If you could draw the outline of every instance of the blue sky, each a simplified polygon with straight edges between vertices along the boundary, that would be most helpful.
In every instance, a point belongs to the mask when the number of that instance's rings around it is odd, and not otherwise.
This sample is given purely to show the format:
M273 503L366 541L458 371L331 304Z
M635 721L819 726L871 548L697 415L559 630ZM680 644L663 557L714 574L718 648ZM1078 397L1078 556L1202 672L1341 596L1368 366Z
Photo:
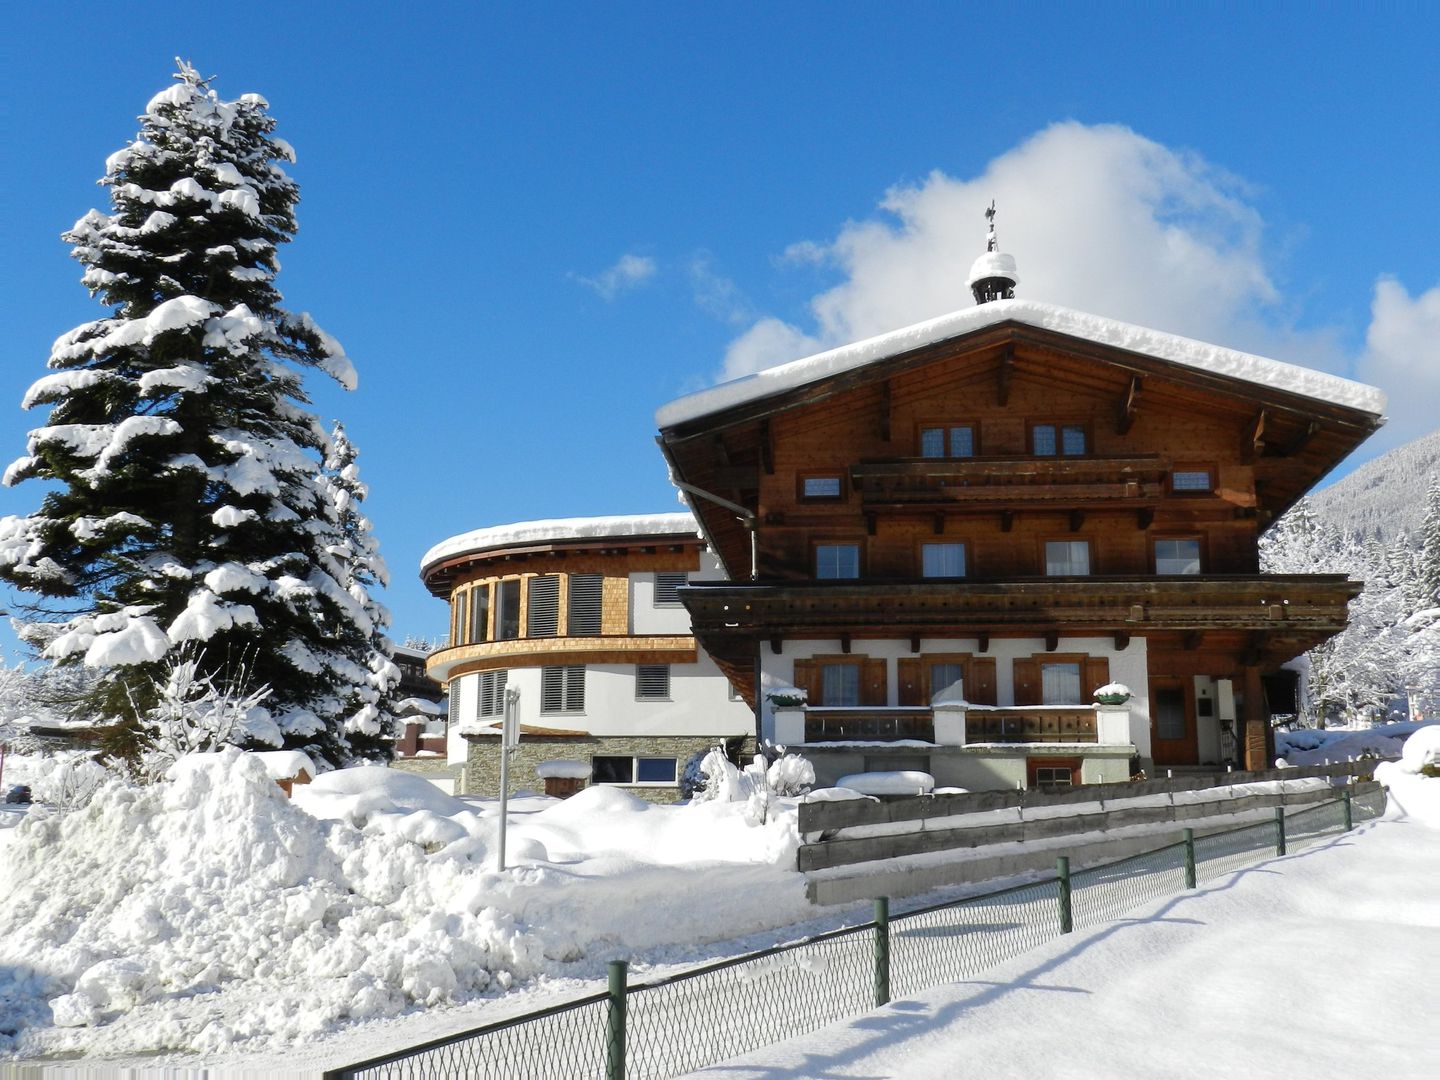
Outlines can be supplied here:
M1135 321L1375 382L1392 395L1394 423L1350 464L1435 428L1440 410L1439 126L1436 9L1413 5L1366 12L1273 4L1239 15L1228 5L875 4L683 5L261 4L225 6L26 4L11 14L9 54L1 68L5 351L0 371L0 459L22 455L25 431L44 420L17 407L59 333L104 313L87 295L59 234L104 196L94 182L182 55L215 80L222 98L262 92L298 157L300 235L282 255L281 292L344 343L362 377L354 394L311 381L317 412L346 421L372 493L367 506L395 579L387 596L398 636L443 634L445 609L418 585L417 560L435 541L472 528L531 518L678 509L653 440L655 406L718 378L969 304L963 273L983 245L982 204L998 200L1001 244L1021 262L1021 295ZM33 483L0 490L0 514L30 512L42 494Z

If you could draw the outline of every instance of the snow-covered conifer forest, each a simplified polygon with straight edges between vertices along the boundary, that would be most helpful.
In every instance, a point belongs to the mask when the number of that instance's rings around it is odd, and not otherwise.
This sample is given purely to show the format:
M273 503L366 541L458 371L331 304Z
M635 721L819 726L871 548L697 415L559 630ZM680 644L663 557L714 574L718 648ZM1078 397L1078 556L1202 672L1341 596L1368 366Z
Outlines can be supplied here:
M305 407L304 375L314 369L352 389L357 376L342 347L308 315L280 307L277 251L296 231L297 187L283 167L295 157L258 94L223 101L194 68L182 62L174 83L147 103L136 139L108 157L101 183L109 190L111 210L90 210L64 235L105 315L61 334L23 406L50 410L4 478L7 485L33 480L46 489L38 511L0 520L0 577L27 592L25 638L49 661L109 672L92 686L85 705L110 726L111 749L133 756L141 724L157 705L181 648L208 686L253 703L235 742L303 749L331 765L388 754L389 694L398 677L384 632L389 617L369 592L386 577L361 502L355 448L337 427L334 439Z
M1348 628L1298 661L1304 675L1308 720L1338 721L1381 716L1402 697L1428 718L1440 707L1440 475L1434 466L1440 458L1440 431L1390 452L1324 491L1300 501L1266 533L1261 542L1263 569L1276 573L1335 573L1365 582L1364 591L1350 604Z

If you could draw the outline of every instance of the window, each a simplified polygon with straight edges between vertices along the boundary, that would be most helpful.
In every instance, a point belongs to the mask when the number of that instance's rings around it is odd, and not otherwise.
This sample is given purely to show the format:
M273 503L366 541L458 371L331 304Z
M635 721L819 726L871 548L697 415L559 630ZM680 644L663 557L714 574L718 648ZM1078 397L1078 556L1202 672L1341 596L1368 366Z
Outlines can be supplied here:
M535 576L529 580L527 611L527 638L554 636L558 633L559 579L558 575Z
M1081 688L1081 664L1077 662L1041 662L1042 705L1078 705L1084 703Z
M1037 456L1083 456L1087 451L1086 431L1083 425L1061 425L1046 423L1033 425L1031 431L1032 452Z
M1170 484L1172 492L1199 493L1210 493L1213 489L1212 475L1209 469L1195 469L1177 469L1171 473Z
M838 500L842 498L844 493L842 479L839 475L803 476L800 483L800 495L803 499L826 500Z
M927 543L922 545L922 573L925 578L965 577L966 572L965 544L961 543Z
M816 579L853 579L859 577L859 546L855 544L818 544L815 549L816 571Z
M511 579L500 582L498 588L498 608L496 616L496 639L501 640L512 640L519 637L520 620L519 616L520 600L520 579Z
M962 693L964 689L964 665L956 662L940 662L930 664L929 676L930 697L931 701L943 691L960 682Z
M452 725L459 723L460 715L459 711L460 705L460 684L458 680L453 680L449 686L447 692L447 720Z
M488 640L489 592L489 585L482 585L470 590L470 625L469 642L482 642Z
M477 717L494 717L504 715L505 694L508 672L504 670L483 672L479 677L477 701Z
M686 584L689 576L684 572L655 572L654 577L654 591L653 604L657 607L677 607L681 605L678 593L679 587Z
M584 711L584 687L585 665L566 665L542 668L541 713L572 713Z
M1063 765L1057 764L1044 765L1034 764L1033 769L1033 786L1074 786L1076 768L1068 764Z
M670 666L666 664L636 665L636 700L668 700L670 696Z
M626 784L675 785L677 776L677 758L596 755L591 758L592 783Z
M1197 575L1201 572L1200 565L1200 541L1196 539L1159 539L1154 542L1155 558L1155 573L1165 575Z
M569 580L568 619L568 634L574 636L596 636L602 632L602 612L603 576L596 574L574 574Z
M860 705L860 665L856 663L826 663L821 666L821 705L826 706L853 707Z
M1083 576L1090 574L1090 553L1088 541L1048 541L1045 546L1046 576Z
M925 426L920 429L920 456L927 458L960 458L974 456L975 450L974 425L954 425L940 426Z
M464 643L466 600L468 593L458 592L453 595L452 620L450 634L450 646L456 646Z

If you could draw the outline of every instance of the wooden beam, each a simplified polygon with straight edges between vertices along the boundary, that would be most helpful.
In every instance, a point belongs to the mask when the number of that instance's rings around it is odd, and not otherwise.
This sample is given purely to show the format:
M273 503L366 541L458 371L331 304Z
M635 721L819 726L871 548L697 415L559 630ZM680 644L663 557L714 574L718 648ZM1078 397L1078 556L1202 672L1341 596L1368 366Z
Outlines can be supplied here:
M1156 511L1152 508L1144 508L1137 511L1137 526L1140 531L1146 531L1153 523Z
M1297 454L1304 450L1320 431L1321 426L1318 420L1310 419L1304 430L1297 434L1282 451L1282 456L1289 457Z
M1241 451L1242 461L1247 464L1251 464L1262 455L1264 448L1264 437L1268 417L1266 409L1260 409L1247 428L1242 440Z
M1069 517L1069 527L1071 532L1078 532L1081 528L1085 520L1085 511L1076 509L1070 512Z
M1008 510L1002 510L1000 515L1002 532L1008 533L1012 531L1014 520L1014 511Z
M1002 407L1008 406L1014 363L1012 345L1006 344L1001 357L997 374L997 404Z
M990 635L987 631L982 631L977 634L977 651L983 654L988 652L990 643Z
M888 378L880 385L880 403L878 433L881 440L888 443L892 440L891 417L891 382Z
M720 433L716 433L713 439L713 443L717 457L723 466L731 466L733 462L727 446L723 437Z
M1048 630L1044 636L1046 652L1054 652L1058 649L1059 635L1057 630Z
M1198 650L1202 642L1202 635L1200 631L1196 630L1188 630L1182 636L1182 648L1188 651L1193 651Z
M1117 421L1117 434L1123 436L1128 434L1134 422L1138 409L1138 403L1142 382L1140 375L1132 375L1126 396L1120 406Z
M773 636L770 639L770 646L772 654L779 655L781 654L783 645L781 637Z
M1243 685L1242 744L1244 768L1249 771L1265 770L1270 764L1266 750L1266 730L1269 720L1266 710L1263 686L1258 666L1248 664L1244 669Z
M910 637L910 652L917 655L921 649L921 635L918 633L912 633Z
M868 512L864 515L867 535L872 536L876 535L877 521L877 515L873 512Z
M935 535L943 535L945 530L945 515L939 511L932 515L932 530Z
M847 654L851 653L852 640L850 632L843 632L840 636L841 649L842 653Z
M773 441L771 426L768 418L760 420L759 431L759 443L762 465L766 474L773 475L775 471L774 466Z
M1120 630L1114 632L1113 637L1114 646L1117 651L1123 650L1127 648L1131 640L1131 634L1127 631Z

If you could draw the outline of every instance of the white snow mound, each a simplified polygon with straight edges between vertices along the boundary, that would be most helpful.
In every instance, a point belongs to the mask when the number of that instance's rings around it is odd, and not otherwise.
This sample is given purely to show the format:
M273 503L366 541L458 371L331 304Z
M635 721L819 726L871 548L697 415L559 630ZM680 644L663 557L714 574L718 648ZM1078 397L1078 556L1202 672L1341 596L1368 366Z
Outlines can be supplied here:
M250 1040L271 1044L303 1040L344 1020L389 1016L409 1008L462 999L533 968L533 946L512 920L454 888L452 863L427 861L422 848L400 836L362 833L346 824L317 820L288 802L255 756L231 750L182 759L163 783L140 789L112 781L82 810L63 815L31 813L0 850L0 998L20 1056L61 1053L71 1048L120 1052L183 1050L205 1053ZM216 1016L214 991L253 998L253 1007ZM129 1013L111 1041L88 1029L115 1019ZM147 1008L159 1014L148 1024L142 1018Z

